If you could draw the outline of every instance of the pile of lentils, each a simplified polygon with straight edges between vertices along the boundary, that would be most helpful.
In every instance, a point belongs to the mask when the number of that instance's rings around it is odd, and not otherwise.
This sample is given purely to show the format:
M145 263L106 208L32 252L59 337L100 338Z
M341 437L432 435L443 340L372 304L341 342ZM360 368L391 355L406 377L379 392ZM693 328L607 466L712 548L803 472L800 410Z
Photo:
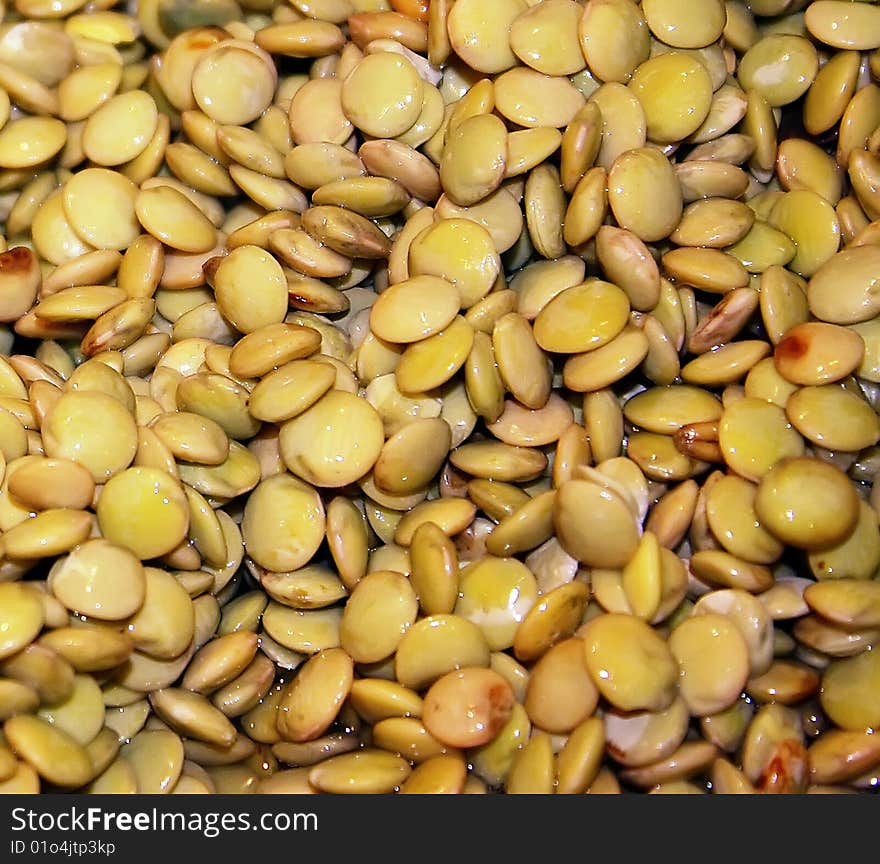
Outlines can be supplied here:
M6 0L0 15L0 792L161 793L851 793L875 789L880 775L880 416L880 4L833 0L206 0Z

